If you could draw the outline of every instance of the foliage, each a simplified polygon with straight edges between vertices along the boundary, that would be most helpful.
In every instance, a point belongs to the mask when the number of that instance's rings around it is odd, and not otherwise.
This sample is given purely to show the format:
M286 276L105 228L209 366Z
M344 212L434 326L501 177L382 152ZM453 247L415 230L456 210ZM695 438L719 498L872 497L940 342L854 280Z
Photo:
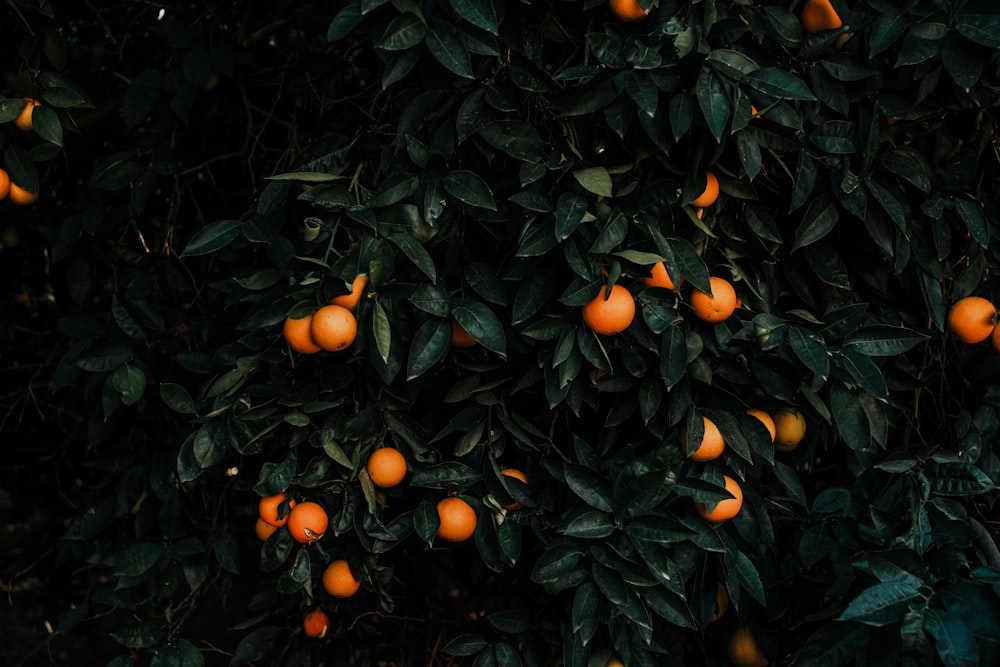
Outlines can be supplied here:
M33 149L5 122L5 169L25 179L67 139L58 208L38 223L50 246L69 347L52 372L56 389L94 401L86 440L110 482L66 531L67 550L116 576L66 627L111 608L139 618L114 637L148 664L202 665L189 615L202 600L231 597L226 625L244 632L231 665L282 655L285 664L392 659L510 665L595 664L615 652L627 665L724 664L724 638L748 623L774 664L991 664L1000 652L996 534L1000 358L988 343L966 346L944 331L947 307L969 293L998 300L997 77L1000 17L989 3L939 0L832 2L845 26L811 35L802 30L794 3L661 0L640 24L617 23L602 1L354 0L333 15L311 6L289 16L199 15L194 6L157 16L126 4L138 24L113 67L89 54L71 67L38 29L6 97L39 96L48 110ZM358 272L370 275L355 343L345 352L302 355L287 349L280 326L346 292ZM325 539L301 547L282 529L258 547L251 536L258 498L282 492L323 504L332 519ZM600 337L583 325L579 310L606 284L626 285L637 299L637 318L620 334ZM807 415L806 440L791 453L775 452L765 429L746 410L792 407ZM691 288L707 290L711 275L732 281L743 306L722 324L700 322L687 303ZM480 514L474 540L453 546L435 539L437 500L457 493ZM387 444L405 453L410 475L381 502L364 468L369 452ZM699 464L682 455L680 433L698 434L705 415L718 426L728 444L722 458ZM364 587L355 598L334 601L318 585L327 562L345 557ZM731 522L708 524L694 506L724 500L723 473L739 480L745 504ZM315 605L334 612L327 640L304 639L300 618ZM114 113L95 141L73 111L90 100ZM704 190L706 169L717 175L723 195L699 217L689 204ZM675 292L640 283L659 260L685 283ZM733 609L712 624L718 581L726 587ZM451 346L452 319L478 342L468 349ZM91 174L80 188L69 178L83 161ZM527 486L500 474L508 466L525 471ZM22 26L60 25L29 16ZM104 89L88 91L87 68Z

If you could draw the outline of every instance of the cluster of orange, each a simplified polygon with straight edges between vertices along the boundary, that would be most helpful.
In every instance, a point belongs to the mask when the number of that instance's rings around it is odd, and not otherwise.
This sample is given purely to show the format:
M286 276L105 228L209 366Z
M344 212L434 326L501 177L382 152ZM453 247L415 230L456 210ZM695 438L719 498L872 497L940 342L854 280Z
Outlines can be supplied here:
M352 283L350 293L335 297L325 306L302 318L287 317L283 326L283 333L286 341L291 349L304 354L313 354L323 350L333 352L344 350L354 342L357 334L357 321L354 314L368 282L368 274L359 274Z
M968 344L976 344L989 338L995 350L1000 351L1000 328L997 324L998 320L998 312L992 302L985 298L978 296L968 296L958 300L950 309L947 318L949 328L959 339Z
M5 170L0 169L0 200L7 198L13 203L19 205L27 205L35 202L38 198L38 194L30 192L13 182ZM13 122L16 127L24 131L33 131L33 114L34 108L40 105L40 101L30 98L25 98L25 105L20 113Z

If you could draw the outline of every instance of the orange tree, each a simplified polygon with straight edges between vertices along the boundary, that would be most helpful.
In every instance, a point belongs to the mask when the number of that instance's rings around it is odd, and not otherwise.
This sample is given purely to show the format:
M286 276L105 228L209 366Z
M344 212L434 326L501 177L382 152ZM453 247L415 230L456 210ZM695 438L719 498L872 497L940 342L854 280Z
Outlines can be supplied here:
M113 635L128 650L112 664L202 664L212 640L187 621L201 601L234 598L224 618L242 634L230 664L259 661L506 665L681 664L989 664L998 658L1000 554L996 548L1000 359L990 340L968 343L949 332L950 304L973 294L997 304L997 79L1000 15L986 2L640 2L626 22L603 1L353 0L332 16L313 6L252 31L234 17L189 13L152 31L163 43L132 71L121 101L126 128L84 195L126 210L124 231L87 222L99 205L82 200L83 214L50 226L71 295L82 278L112 275L107 289L77 302L87 314L56 371L60 386L75 385L101 405L90 435L115 480L68 529L68 551L112 569L118 585L66 620L67 629L108 605L139 619ZM297 105L280 158L256 163L251 145L279 143L251 121L226 193L260 185L251 208L184 222L151 195L160 187L197 192L172 157L198 131L210 146L226 122L197 122L200 97L222 71L251 119L270 92L268 122L282 122L283 93Z

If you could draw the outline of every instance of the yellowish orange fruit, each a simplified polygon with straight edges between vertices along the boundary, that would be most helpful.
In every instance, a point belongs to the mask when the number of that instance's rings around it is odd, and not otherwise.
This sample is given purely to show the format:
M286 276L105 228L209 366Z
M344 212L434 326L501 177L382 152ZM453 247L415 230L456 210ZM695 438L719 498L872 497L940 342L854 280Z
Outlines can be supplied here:
M319 352L322 348L314 342L310 333L313 316L311 314L301 318L296 318L286 317L283 327L283 335L288 345L291 349L304 354L311 354Z
M703 417L704 430L702 439L695 450L688 441L686 429L682 434L682 446L685 453L691 460L702 462L713 460L721 455L725 447L723 436L713 421L707 417Z
M831 4L830 0L808 0L803 7L800 15L800 19L806 31L810 33L815 33L825 30L834 29L842 27L843 23L841 19Z
M683 276L679 277L676 284L669 274L663 262L658 262L651 267L650 276L642 278L643 284L648 287L661 287L672 290L683 283Z
M991 334L991 343L995 350L1000 351L1000 326L995 326Z
M367 471L374 485L383 488L390 488L399 484L405 477L407 470L406 458L396 449L391 447L382 447L372 452L367 463Z
M259 502L259 516L265 522L277 528L286 524L291 510L295 507L296 503L294 499L289 500L287 504L287 508L284 515L279 518L279 509L282 503L288 496L284 493L280 493L275 495L263 497Z
M6 171L0 168L0 201L7 196L10 190L11 182L10 178Z
M747 414L748 414L758 419L767 429L770 435L771 441L773 443L776 436L776 428L774 420L766 411L757 408L747 409Z
M625 667L624 663L616 656L611 657L606 663L605 667Z
M312 543L322 538L327 529L329 521L327 513L317 502L304 502L296 505L288 515L287 527L293 539L301 543Z
M8 194L9 200L13 203L19 205L28 205L33 203L38 200L39 196L38 193L33 193L21 187L15 183L11 182Z
M451 542L461 542L467 540L474 534L477 523L477 516L475 510L465 501L457 497L447 497L438 502L436 508L440 524L436 534L443 540Z
M451 345L455 347L466 348L475 346L477 343L476 339L453 318L451 321Z
M691 293L690 302L696 316L706 322L715 323L724 321L734 313L739 304L734 288L730 282L720 277L710 277L711 294L695 289Z
M322 584L325 590L332 596L339 598L347 598L353 596L360 588L361 584L354 576L347 561L342 558L331 562L325 570L322 576Z
M278 528L275 526L268 523L262 518L257 518L255 525L255 535L262 541L266 541Z
M719 184L716 176L710 171L706 171L706 176L707 180L705 190L695 199L691 202L691 206L704 208L713 205L719 196Z
M730 638L728 645L728 656L734 667L765 667L770 663L759 647L750 627L744 626L737 629Z
M313 314L310 329L311 338L321 349L332 352L344 350L352 344L357 334L357 322L352 312L348 309L339 305L328 305L319 309Z
M603 285L594 299L583 306L582 313L584 323L591 329L597 333L605 335L613 335L626 329L631 323L636 311L634 299L629 291L619 284L615 284L609 291Z
M629 22L636 22L644 20L650 12L641 8L637 0L609 0L609 6L613 14L622 21Z
M14 120L14 125L24 131L31 131L33 128L33 112L35 107L40 106L40 102L32 98L24 98L25 104L20 113Z
M696 510L700 516L714 523L718 523L735 517L739 512L742 506L743 496L741 488L735 479L725 474L724 478L726 490L735 497L729 498L719 501L710 512L706 505L700 502L696 503Z
M347 294L333 297L328 304L341 306L353 312L355 312L368 283L368 275L363 273L356 276L352 283L351 292Z
M773 418L775 426L775 433L774 446L777 451L788 452L796 448L805 435L807 423L804 414L795 409L787 408L781 408L774 413Z
M529 483L525 474L525 473L517 469L511 468L506 468L500 471L502 475L516 479L525 484ZM522 508L523 504L515 501L514 503L502 505L506 510L517 510Z
M327 634L329 627L329 617L322 609L316 608L308 613L303 619L303 629L306 636L312 638L322 638Z
M947 322L950 329L959 339L966 343L973 344L983 341L991 335L994 329L995 319L997 311L994 305L987 299L977 296L967 296L957 301L950 309L947 316Z

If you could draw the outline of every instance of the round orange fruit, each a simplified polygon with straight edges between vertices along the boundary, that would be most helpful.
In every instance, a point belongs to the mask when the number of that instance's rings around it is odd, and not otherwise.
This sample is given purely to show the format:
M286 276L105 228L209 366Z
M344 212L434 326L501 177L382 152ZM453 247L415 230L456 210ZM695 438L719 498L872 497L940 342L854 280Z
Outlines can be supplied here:
M995 326L991 334L991 343L995 350L1000 351L1000 326Z
M702 438L699 445L693 451L688 441L686 429L682 434L682 447L686 455L692 460L701 462L713 460L721 455L725 447L725 443L722 435L714 422L707 417L703 417L704 430Z
M390 447L382 447L373 451L369 457L367 464L367 471L374 485L383 488L391 488L403 481L407 471L407 466L405 458L397 449Z
M629 22L636 22L641 21L648 16L650 10L643 10L640 6L637 0L609 0L609 6L613 14L622 21Z
M694 207L704 208L713 205L719 196L719 185L717 177L710 171L706 171L706 186L704 191L689 204Z
M368 275L363 273L357 275L353 281L350 293L333 297L328 304L341 306L353 312L356 310L361 298L368 283Z
M501 470L501 474L518 480L525 484L529 483L525 474L525 473L517 469L511 468L506 468ZM502 505L506 510L517 510L523 508L523 504L515 501L514 503Z
M39 197L38 193L31 192L21 187L15 183L11 182L8 194L9 200L13 203L19 205L28 205L37 201Z
M11 182L10 178L6 171L0 168L0 199L6 198L10 190Z
M438 502L436 508L439 520L439 526L436 533L439 538L451 542L462 542L468 539L474 534L477 523L477 516L475 510L465 501L457 497L447 497Z
M701 320L712 323L722 322L730 317L735 311L739 303L734 288L730 282L720 277L710 277L711 294L695 289L692 292L690 299L695 315Z
M745 626L737 629L731 637L728 643L728 653L730 660L735 667L766 667L769 663L756 641L750 628Z
M706 505L700 502L696 503L696 509L699 515L715 524L735 517L739 512L742 506L743 498L742 490L736 480L726 474L724 478L726 490L735 497L726 499L719 501L710 512Z
M760 421L767 429L770 435L771 441L773 443L776 436L776 428L774 420L766 411L757 408L747 409L747 413Z
M308 613L303 619L303 629L306 636L312 638L321 638L325 636L329 628L329 617L322 609L316 608Z
M24 98L25 104L20 113L14 120L14 125L24 131L31 131L33 128L33 114L34 108L40 106L40 102L32 98Z
M361 584L354 576L347 561L342 558L331 562L325 570L322 576L322 583L325 590L332 596L339 598L345 598L353 596L360 588Z
M679 277L675 286L675 283L669 274L663 262L658 262L653 265L649 276L642 279L643 284L648 287L661 287L672 290L683 283L683 277Z
M983 341L991 335L994 329L994 322L997 310L994 305L987 299L977 296L967 296L957 301L950 309L947 316L948 327L961 340L966 343L973 344Z
M280 493L275 495L263 497L259 502L259 515L262 520L271 525L277 527L283 526L287 523L291 509L295 508L296 503L294 499L289 500L287 504L287 508L284 515L279 518L279 508L281 504L288 496L284 493Z
M339 305L328 305L319 309L313 314L310 329L311 338L321 349L332 352L344 350L352 344L357 334L357 322L352 312L348 309Z
M634 299L629 291L623 286L617 284L608 291L603 285L594 299L583 306L582 313L584 322L589 328L597 333L605 335L613 335L626 329L631 323L634 318L636 308Z
M773 418L775 429L774 447L777 451L786 452L794 450L799 444L805 435L807 423L804 415L798 410L787 408L781 408L774 413Z
M454 319L451 319L451 346L462 348L467 348L475 346L477 342L475 338Z
M840 28L843 24L842 20L832 6L830 0L808 0L803 7L800 15L800 19L806 31L810 33L814 33L826 30Z
M286 317L283 327L283 335L288 345L291 349L304 354L311 354L319 352L322 348L313 341L310 331L313 317L311 314L301 318L296 318Z
M262 518L257 518L255 525L255 535L262 541L266 541L277 529L277 527L268 523Z
M301 543L312 543L322 538L326 531L329 523L328 513L316 502L304 502L296 505L288 515L287 527L293 539Z

